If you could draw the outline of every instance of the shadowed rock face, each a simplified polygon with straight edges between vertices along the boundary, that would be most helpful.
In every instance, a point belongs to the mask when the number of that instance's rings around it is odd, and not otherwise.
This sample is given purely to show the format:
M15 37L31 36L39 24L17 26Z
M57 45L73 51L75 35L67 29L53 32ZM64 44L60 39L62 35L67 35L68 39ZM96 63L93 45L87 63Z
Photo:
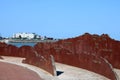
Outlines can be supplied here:
M38 43L33 47L27 46L23 46L19 48L15 47L16 46L9 45L2 43L0 43L0 54L3 55L9 55L14 56L25 57L26 59L24 62L37 66L44 69L52 74L54 74L54 70L52 64L50 55L53 55L56 61L62 63L71 65L89 70L90 70L103 75L111 79L112 80L116 80L116 77L111 67L108 62L110 62L111 63L113 67L118 68L120 69L119 60L120 62L120 53L119 55L120 49L120 42L115 40L111 39L108 35L104 34L100 36L98 35L92 35L87 33L83 35L78 37L61 40L56 42L52 42ZM15 54L16 53L18 54Z

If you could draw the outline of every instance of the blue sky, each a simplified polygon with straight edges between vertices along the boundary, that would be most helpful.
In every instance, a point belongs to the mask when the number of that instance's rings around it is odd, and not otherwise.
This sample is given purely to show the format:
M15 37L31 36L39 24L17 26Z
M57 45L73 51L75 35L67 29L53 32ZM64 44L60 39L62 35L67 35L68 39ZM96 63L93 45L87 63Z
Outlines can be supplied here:
M120 40L120 0L0 0L0 35L5 36L12 36L13 33L22 32L33 32L39 34L43 36L48 36L58 38L66 38L78 36L83 34L87 32L93 34L104 34L102 33L108 34L113 38L119 40Z

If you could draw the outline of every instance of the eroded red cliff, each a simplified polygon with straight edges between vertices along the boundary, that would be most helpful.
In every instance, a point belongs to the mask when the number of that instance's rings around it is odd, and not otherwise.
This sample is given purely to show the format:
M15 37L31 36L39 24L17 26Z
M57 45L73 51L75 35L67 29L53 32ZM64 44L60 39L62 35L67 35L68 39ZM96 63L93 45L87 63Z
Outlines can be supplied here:
M120 53L119 55L120 49L120 41L115 41L117 40L112 39L106 34L100 35L102 36L96 35L92 35L88 33L85 34L78 37L61 40L60 40L56 42L44 42L38 43L33 47L27 46L23 46L19 48L12 45L8 45L4 43L0 43L0 55L11 56L15 56L24 57L27 59L23 61L25 62L39 67L40 67L54 75L55 74L54 71L53 65L51 60L51 56L54 56L56 62L58 62L82 68L98 73L107 77L111 79L112 80L117 80L116 75L113 70L110 64L115 68L119 68L120 70Z
M47 54L44 54L44 55L41 53L36 51L36 49L37 49L39 48L34 48L30 46L23 46L19 48L15 46L6 44L4 43L0 43L0 56L10 56L20 57L27 58L22 62L26 63L39 67L45 70L53 75L56 75L54 69L52 60L52 56ZM1 58L3 57L0 57Z
M88 33L87 33L83 35L78 37L72 38L67 39L58 41L59 42L49 43L38 43L35 47L39 48L38 52L42 53L43 54L52 54L54 56L55 60L56 61L62 63L71 65L75 66L89 70L90 70L103 75L111 79L112 80L116 80L116 77L113 70L110 65L111 63L114 68L120 68L120 61L119 63L120 57L120 53L119 55L120 49L120 42L112 39L106 34L100 35L102 36L96 35L92 35Z

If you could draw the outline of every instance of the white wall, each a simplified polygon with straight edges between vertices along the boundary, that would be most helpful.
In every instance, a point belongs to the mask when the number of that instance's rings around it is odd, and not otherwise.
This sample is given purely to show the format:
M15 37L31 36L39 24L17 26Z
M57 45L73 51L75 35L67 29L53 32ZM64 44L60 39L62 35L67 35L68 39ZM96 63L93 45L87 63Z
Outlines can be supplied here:
M33 39L34 38L36 34L30 33L17 33L13 35L13 38L19 38L21 35L21 38Z

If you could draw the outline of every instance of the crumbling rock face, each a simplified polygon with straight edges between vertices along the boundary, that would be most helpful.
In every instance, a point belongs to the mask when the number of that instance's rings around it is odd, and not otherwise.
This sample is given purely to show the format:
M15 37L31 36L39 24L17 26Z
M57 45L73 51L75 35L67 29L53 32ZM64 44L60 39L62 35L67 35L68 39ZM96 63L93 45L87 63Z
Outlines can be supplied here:
M57 75L53 72L55 72L54 69L54 68L52 64L54 64L52 62L51 55L45 54L44 55L39 52L36 51L37 48L34 48L30 46L23 46L19 48L15 46L11 45L8 45L4 43L0 43L0 56L9 56L22 57L26 58L23 62L23 63L27 63L33 65L34 65L41 68L45 70L53 75Z
M98 35L91 35L87 33L83 35L75 38L71 38L63 40L56 42L51 45L52 46L50 47L55 49L55 52L50 52L53 53L58 53L59 55L59 50L62 49L64 49L68 51L69 53L66 54L89 54L102 57L108 60L113 66L113 67L118 68L120 69L119 60L120 62L120 53L119 55L120 49L120 41L116 41L110 38L108 35L104 34L100 36Z
M120 53L119 55L120 46L120 42L112 39L106 34L100 35L102 36L96 35L92 35L88 33L87 33L83 35L78 37L72 38L67 39L58 41L53 43L39 43L34 47L38 47L38 49L37 51L44 54L52 54L57 62L59 62L75 66L89 70L90 70L103 75L111 79L112 80L116 80L116 76L113 71L111 66L110 65L111 63L114 68L120 68L119 63L120 57L119 59Z
M19 48L18 53L19 56L22 57L28 58L35 57L35 51L33 47L29 46L23 46Z
M0 43L0 55L4 55L15 56L24 57L27 59L22 62L28 63L39 67L40 67L54 75L56 75L55 74L51 58L51 56L54 56L55 60L56 61L62 63L67 64L78 67L82 68L98 73L107 77L112 80L117 80L117 78L112 68L113 65L114 68L119 68L120 70L120 53L119 55L120 49L120 41L117 41L112 39L106 34L100 35L102 36L96 35L92 35L88 33L87 33L83 35L78 37L65 39L64 40L60 40L56 42L44 42L38 43L33 47L27 46L23 46L19 48L16 47L11 45L8 45L4 43ZM112 64L112 66L111 65L109 64Z
M15 53L19 53L16 51L18 51L18 47L12 45L8 45L4 43L0 43L0 55L9 56L14 56L19 55Z

